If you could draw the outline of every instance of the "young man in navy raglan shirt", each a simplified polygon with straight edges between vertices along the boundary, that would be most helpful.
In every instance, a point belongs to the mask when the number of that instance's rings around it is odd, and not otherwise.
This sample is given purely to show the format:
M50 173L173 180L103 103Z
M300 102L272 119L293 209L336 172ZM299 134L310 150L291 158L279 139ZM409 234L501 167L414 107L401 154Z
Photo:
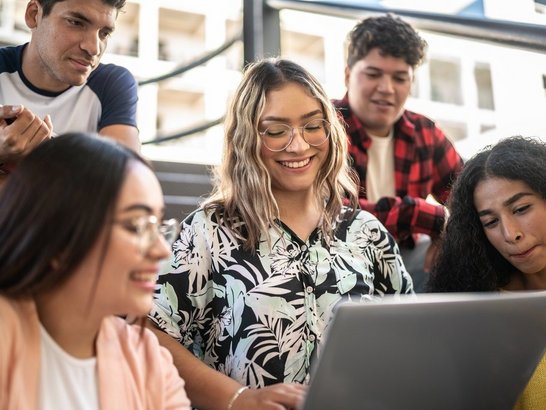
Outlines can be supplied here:
M127 69L111 64L101 64L100 60L105 51L109 37L113 33L118 13L125 5L125 0L30 0L26 6L25 21L31 32L31 42L19 46L0 48L0 104L5 106L0 116L0 174L6 175L16 164L19 159L42 141L55 135L67 132L93 132L115 139L136 151L141 149L136 123L137 85L135 79Z

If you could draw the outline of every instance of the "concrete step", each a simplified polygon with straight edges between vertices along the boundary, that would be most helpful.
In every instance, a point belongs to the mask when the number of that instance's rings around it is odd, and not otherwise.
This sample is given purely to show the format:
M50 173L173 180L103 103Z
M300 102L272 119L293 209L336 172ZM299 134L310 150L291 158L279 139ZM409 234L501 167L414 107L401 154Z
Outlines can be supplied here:
M183 163L160 161L152 161L152 165L158 178L164 193L165 207L165 218L176 218L181 220L194 210L198 208L200 202L210 193L212 188L211 171L211 166L207 165Z

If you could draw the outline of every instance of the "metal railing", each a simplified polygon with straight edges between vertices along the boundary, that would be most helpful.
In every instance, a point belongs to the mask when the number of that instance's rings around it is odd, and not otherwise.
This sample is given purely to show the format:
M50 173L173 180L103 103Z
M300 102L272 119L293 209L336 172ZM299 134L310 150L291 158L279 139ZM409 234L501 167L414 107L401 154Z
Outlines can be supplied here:
M244 47L244 61L242 65L263 57L280 55L280 11L286 9L354 19L374 14L383 14L389 12L402 16L415 27L423 30L465 38L489 42L531 51L546 52L546 27L542 25L522 23L459 15L454 16L450 15L405 10L389 9L375 5L352 1L290 0L243 0L243 28L242 33L233 37L220 47L201 57L166 74L139 82L139 85L162 81L182 74L193 68L203 64L218 55L224 52L242 39ZM143 144L156 144L177 139L204 131L223 122L223 117L167 136L159 136Z
M137 85L142 86L153 83L157 83L181 75L194 68L205 64L213 58L225 52L234 45L242 40L242 31L236 35L229 39L219 47L196 59L188 63L178 67L171 71L162 75L148 79L139 81ZM154 144L158 144L179 139L191 135L205 131L210 128L223 123L224 118L223 116L217 119L199 124L178 132L164 136L158 135L153 139L143 142L142 145Z
M491 42L533 51L546 52L546 26L542 25L473 17L461 15L451 15L396 9L389 9L375 5L367 5L363 2L345 1L341 0L331 1L315 0L311 1L301 0L265 0L268 7L277 10L288 9L353 19L376 13L384 14L388 12L402 16L417 28L438 33L453 35L460 37ZM513 7L518 7L514 2Z
M216 49L188 63L178 67L168 73L155 77L146 80L142 80L138 82L139 87L147 84L160 82L171 78L177 76L181 75L190 70L194 68L202 65L231 48L233 45L242 40L242 32L239 33L226 41L226 42Z

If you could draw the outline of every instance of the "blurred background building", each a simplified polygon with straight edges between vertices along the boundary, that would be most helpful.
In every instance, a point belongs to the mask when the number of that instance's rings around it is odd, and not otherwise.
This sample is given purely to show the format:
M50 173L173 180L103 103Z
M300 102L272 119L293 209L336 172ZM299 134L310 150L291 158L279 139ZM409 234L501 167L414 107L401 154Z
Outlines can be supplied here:
M439 124L467 157L480 146L480 142L507 135L501 133L546 133L541 118L546 111L546 55L542 53L457 37L421 31L429 46L427 61L418 71L408 107L429 116ZM111 39L103 61L127 66L140 81L169 72L202 56L242 33L243 0L128 0L125 12L119 17L115 34ZM142 140L147 141L222 118L231 94L239 80L243 61L243 44L239 41L225 52L206 63L177 77L141 86L138 120ZM281 13L281 55L302 64L320 79L333 99L344 95L343 73L346 35L357 20L283 9ZM428 0L378 0L354 2L372 4L395 10L408 10L530 23L546 25L546 0L445 0L440 2ZM222 145L222 124L200 133L159 145L149 144L144 147L144 153L151 158L185 162L216 163L220 160ZM0 0L0 43L17 44L28 40L28 31L23 19L26 0Z
M143 154L151 159L186 163L215 164L221 160L223 133L221 121L232 93L240 78L244 52L242 40L244 0L127 0L126 10L119 16L116 31L110 41L103 62L111 62L128 67L141 83L189 64L231 41L235 43L224 52L191 70L166 80L144 84L139 87L138 122L142 141L150 142L158 137L173 135L209 122L217 121L217 125L197 133L158 144L148 143L143 146ZM418 69L408 108L425 114L439 123L464 157L468 157L485 144L515 134L546 136L546 126L543 120L546 108L546 45L541 51L428 31L419 29L429 45L427 61ZM280 13L281 55L299 63L316 75L332 98L341 98L344 94L345 39L348 32L365 13L351 18L284 9ZM392 10L416 10L420 12L544 25L546 31L546 0L412 0L344 1L344 3L365 4ZM23 18L27 0L0 0L0 45L20 44L28 40L29 33Z

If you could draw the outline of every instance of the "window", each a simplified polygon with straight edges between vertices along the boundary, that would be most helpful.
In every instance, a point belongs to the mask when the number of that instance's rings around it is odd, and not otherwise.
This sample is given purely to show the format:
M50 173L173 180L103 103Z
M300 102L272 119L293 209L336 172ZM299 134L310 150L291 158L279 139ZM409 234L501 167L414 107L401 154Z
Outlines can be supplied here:
M443 120L439 119L437 122L451 142L458 141L466 138L468 133L466 124L447 120Z
M419 88L420 84L419 76L418 75L414 75L414 79L412 83L410 94L412 97L416 98L420 98L420 92Z
M474 70L474 76L475 78L478 96L478 108L485 109L494 110L493 85L492 87L491 71L489 63L476 63Z
M497 128L496 127L494 124L481 124L480 127L480 134L482 134L488 131L491 131Z
M432 59L429 64L430 69L431 89L431 99L434 101L459 105L462 105L461 68L458 62L434 59Z

